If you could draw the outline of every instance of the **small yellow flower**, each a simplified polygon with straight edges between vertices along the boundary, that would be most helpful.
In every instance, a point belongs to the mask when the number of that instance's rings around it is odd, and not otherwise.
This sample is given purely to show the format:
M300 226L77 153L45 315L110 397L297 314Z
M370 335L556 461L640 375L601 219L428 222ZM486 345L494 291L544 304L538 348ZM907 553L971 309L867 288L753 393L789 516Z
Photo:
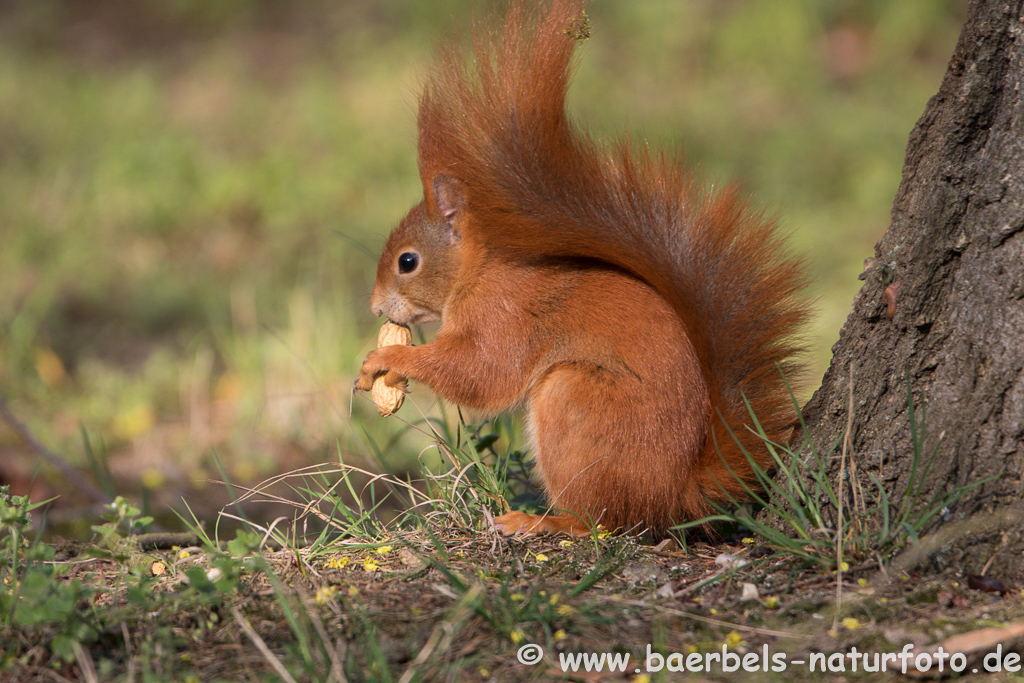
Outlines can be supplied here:
M699 651L696 645L690 644L686 646L685 650L686 650L687 654L691 654L695 653Z
M556 611L560 616L565 617L569 617L574 613L574 609L569 605L563 604L556 609Z
M859 578L857 582L859 587L865 587L869 584L868 583L867 579L863 578Z
M559 542L559 546L563 548L567 548L572 546L575 542L565 539L567 540L562 540Z
M833 638L837 638L838 636L838 631L834 629L829 629L827 633Z
M777 596L770 596L765 599L765 606L770 609L777 609L779 606L779 600Z
M337 588L330 586L325 586L318 590L314 599L317 604L323 606L330 602L333 598L337 591Z
M567 634L564 629L560 629L555 632L553 636L554 640L559 642L563 641L567 638Z
M512 593L509 598L512 601L517 602L525 600L525 596L520 593Z
M712 615L716 615L719 613L717 609L716 608L712 608L711 607L710 612Z
M383 555L392 552L393 547L389 545L385 545L380 547L376 549L376 554Z
M189 552L185 550L181 550L177 555L178 560L179 559L185 559L189 557L190 556Z
M606 530L602 527L598 525L597 539L605 539L611 536L611 531Z
M525 634L519 629L514 629L510 635L513 643L517 645L525 639Z
M852 617L848 617L843 619L841 623L846 630L856 630L862 627L858 619Z
M547 562L548 558L545 554L541 553L535 553L535 558L537 562Z
M559 602L560 596L560 594L556 593L550 597L549 601L551 605L555 605Z
M370 572L376 572L381 570L379 563L371 557L366 557L363 562L363 567L365 571Z
M350 558L346 556L341 557L331 558L327 561L327 567L334 569L341 569L346 567L350 562Z
M649 674L637 674L632 680L636 683L650 683L651 680Z
M156 468L147 468L140 474L140 483L146 488L152 490L159 490L165 485L165 477L162 471Z
M746 545L751 545L755 543L755 539L750 537L746 537L742 539L742 543Z
M118 413L113 419L110 429L114 436L123 441L130 441L150 430L155 423L156 416L154 410L150 405L143 403Z
M479 667L478 672L482 679L486 679L490 677L490 673L488 669L484 667Z
M841 571L845 572L849 571L850 567L849 563L845 561L843 561L840 565L840 567Z
M357 587L353 585L349 587L348 592L349 596L350 596L354 597L359 595L359 591Z
M48 348L41 348L36 350L35 355L35 368L40 377L47 386L52 389L66 378L66 371L64 365L59 356Z
M727 634L724 641L727 646L731 648L736 648L740 646L743 642L741 635L736 631L732 631Z

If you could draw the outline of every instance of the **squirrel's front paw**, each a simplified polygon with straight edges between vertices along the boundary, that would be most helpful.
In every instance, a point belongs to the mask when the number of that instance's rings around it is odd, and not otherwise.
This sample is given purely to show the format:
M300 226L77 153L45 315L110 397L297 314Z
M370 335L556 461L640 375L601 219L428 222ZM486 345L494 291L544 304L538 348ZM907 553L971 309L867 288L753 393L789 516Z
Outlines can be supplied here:
M370 352L361 367L359 375L355 382L355 389L363 391L370 391L376 377L388 371L387 367L381 362L379 349Z
M402 375L391 370L391 364L388 357L394 347L384 347L370 352L362 365L359 376L355 382L355 389L365 391L370 391L376 378L383 375L385 384L392 387L399 387L406 391L406 380Z

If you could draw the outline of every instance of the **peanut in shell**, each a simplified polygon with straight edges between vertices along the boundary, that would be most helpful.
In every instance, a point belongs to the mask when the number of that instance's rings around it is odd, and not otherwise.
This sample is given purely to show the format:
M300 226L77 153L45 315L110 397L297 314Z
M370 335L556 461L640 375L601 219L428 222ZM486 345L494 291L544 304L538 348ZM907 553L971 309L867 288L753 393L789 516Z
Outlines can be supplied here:
M396 412L404 401L404 386L389 386L385 381L385 376L381 375L375 379L371 387L371 398L381 416L386 417ZM412 339L411 332L407 327L387 321L381 328L378 337L378 348L395 345L411 345Z

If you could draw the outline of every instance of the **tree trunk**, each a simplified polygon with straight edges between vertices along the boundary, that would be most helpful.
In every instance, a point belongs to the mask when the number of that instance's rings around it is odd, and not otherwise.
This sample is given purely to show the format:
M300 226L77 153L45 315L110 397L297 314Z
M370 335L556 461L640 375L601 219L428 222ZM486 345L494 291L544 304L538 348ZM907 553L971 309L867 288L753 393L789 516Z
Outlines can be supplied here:
M1024 31L1023 0L972 0L965 25L938 94L933 97L910 136L901 182L894 202L889 229L876 246L861 278L865 280L834 350L832 364L804 412L812 442L824 448L842 435L847 423L851 366L853 379L852 453L861 472L871 471L890 484L889 491L904 491L913 454L908 405L908 378L918 416L927 413L922 442L925 456L936 455L924 494L993 477L991 481L968 491L943 517L920 559L938 569L953 566L975 574L994 556L989 574L1024 581L1024 481L1024 300Z

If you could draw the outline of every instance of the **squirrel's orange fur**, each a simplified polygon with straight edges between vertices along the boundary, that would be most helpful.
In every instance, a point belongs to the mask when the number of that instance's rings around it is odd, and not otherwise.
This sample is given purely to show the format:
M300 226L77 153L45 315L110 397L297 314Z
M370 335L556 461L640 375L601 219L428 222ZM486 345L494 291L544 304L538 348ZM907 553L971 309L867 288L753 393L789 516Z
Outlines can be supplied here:
M471 62L456 51L444 52L426 84L419 110L419 165L425 196L392 233L379 260L372 310L402 324L441 320L437 338L423 346L382 348L369 354L356 385L363 390L381 373L393 384L410 377L451 401L489 413L525 407L538 476L556 513L543 518L513 512L495 520L503 531L585 531L591 526L659 531L709 512L707 501L743 496L753 477L744 450L763 465L767 456L763 441L753 430L745 398L768 439L784 441L794 421L791 400L781 376L795 371L793 335L808 313L798 294L802 281L800 262L785 253L774 225L748 209L736 191L710 194L673 158L636 150L627 140L602 146L574 127L566 115L565 100L584 0L557 0L541 13L513 1L501 31L478 31Z

